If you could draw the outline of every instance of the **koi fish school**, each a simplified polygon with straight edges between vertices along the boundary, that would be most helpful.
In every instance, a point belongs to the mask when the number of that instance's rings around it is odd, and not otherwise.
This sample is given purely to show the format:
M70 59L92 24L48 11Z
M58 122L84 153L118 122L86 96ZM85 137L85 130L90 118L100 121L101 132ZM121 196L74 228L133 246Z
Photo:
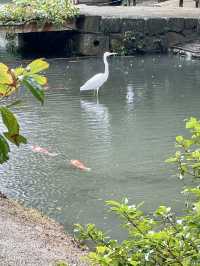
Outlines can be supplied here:
M43 154L53 157L60 155L57 153L49 152L48 149L35 145L31 145L33 146L30 146L32 151L36 153L40 153ZM85 164L79 160L69 160L69 164L75 168L80 170L83 171L89 171L92 169L88 167Z

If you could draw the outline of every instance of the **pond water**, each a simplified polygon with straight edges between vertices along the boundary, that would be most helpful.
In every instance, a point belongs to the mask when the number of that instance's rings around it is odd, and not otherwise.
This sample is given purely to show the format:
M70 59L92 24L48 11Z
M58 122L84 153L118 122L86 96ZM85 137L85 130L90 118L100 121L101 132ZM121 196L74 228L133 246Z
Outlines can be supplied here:
M64 224L67 230L71 232L73 223L95 223L102 228L110 230L115 237L121 238L115 216L110 216L104 204L105 200L112 199L120 200L124 197L128 197L131 203L145 202L144 207L145 211L151 211L160 204L171 205L177 211L183 204L184 200L180 193L183 184L176 176L172 166L167 165L163 162L174 150L174 142L175 136L184 132L184 119L193 116L200 116L199 100L200 96L200 62L172 56L142 56L138 57L114 57L109 60L110 66L110 74L108 82L100 89L99 103L93 93L85 93L80 96L79 87L94 74L103 70L102 58L64 59L48 59L51 68L47 71L49 81L45 104L42 108L35 99L28 94L24 95L23 105L14 108L23 129L23 134L29 139L29 145L25 145L18 149L13 147L10 161L4 165L0 167L0 184L1 190L10 196L18 199L30 207L35 207ZM84 161L86 165L92 169L90 172L81 172L69 167L68 159L78 159ZM31 152L30 145L38 145L60 154L56 158ZM6 54L1 54L1 60L11 65L17 65L28 61L17 57L10 57Z

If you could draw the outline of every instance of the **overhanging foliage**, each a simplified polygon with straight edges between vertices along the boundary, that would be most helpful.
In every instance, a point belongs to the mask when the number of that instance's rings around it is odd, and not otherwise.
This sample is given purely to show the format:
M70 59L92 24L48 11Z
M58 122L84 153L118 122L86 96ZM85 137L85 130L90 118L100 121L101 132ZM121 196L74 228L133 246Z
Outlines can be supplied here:
M36 21L36 22L49 23L60 25L64 24L67 21L73 19L77 14L78 16L79 9L72 4L71 0L13 0L11 3L4 5L0 12L0 22L3 24L16 24L29 22Z
M12 106L20 103L20 100L18 99L8 105L7 100L10 96L15 95L21 86L30 91L35 98L43 104L44 102L44 90L43 86L47 83L47 78L40 74L41 71L45 70L50 66L47 62L42 59L36 59L25 67L25 68L21 66L14 69L10 69L6 64L0 63L0 114L2 118L2 121L7 131L0 133L0 164L4 163L9 159L9 155L10 149L9 142L15 144L17 147L21 144L26 144L27 142L26 138L20 134L20 126L16 117L11 110Z

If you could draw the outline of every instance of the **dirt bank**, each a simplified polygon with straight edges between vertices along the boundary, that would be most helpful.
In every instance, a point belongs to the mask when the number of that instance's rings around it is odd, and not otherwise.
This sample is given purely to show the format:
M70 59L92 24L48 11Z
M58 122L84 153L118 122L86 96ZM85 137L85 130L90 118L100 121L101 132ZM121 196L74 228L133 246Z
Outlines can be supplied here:
M56 265L56 261L63 260L69 265L73 266L80 265L82 266L87 264L80 258L86 253L82 250L81 250L72 238L64 233L63 227L52 220L42 215L38 211L31 209L27 209L16 202L5 197L0 192L0 265L7 266L43 266Z

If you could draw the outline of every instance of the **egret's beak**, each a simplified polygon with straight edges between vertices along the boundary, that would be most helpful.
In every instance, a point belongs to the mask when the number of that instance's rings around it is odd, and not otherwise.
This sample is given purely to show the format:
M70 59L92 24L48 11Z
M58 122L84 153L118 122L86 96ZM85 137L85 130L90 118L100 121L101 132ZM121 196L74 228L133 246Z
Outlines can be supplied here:
M112 53L110 54L112 55L116 55L118 54L114 52Z

